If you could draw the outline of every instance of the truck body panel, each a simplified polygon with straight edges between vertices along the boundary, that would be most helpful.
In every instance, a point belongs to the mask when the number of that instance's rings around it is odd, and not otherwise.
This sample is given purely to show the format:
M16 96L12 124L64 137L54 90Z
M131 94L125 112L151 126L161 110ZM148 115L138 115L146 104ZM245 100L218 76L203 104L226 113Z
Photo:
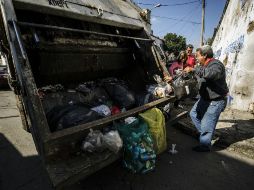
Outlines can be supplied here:
M116 160L121 155L107 151L94 155L80 154L80 144L89 132L89 129L101 129L114 121L135 115L153 107L173 101L175 97L167 97L130 109L125 112L55 132L51 132L48 124L44 105L39 93L39 89L46 85L61 83L68 86L79 83L109 77L118 77L127 81L131 89L136 93L144 91L147 85L155 83L153 76L157 74L164 77L169 75L150 37L148 24L139 15L139 9L129 1L112 0L104 1L74 0L70 1L52 1L40 0L36 1L24 0L1 0L1 18L0 26L4 33L1 37L2 45L5 49L4 53L10 70L10 82L16 94L23 123L26 129L32 133L38 152L44 162L54 186L59 188L91 174ZM102 15L97 14L102 10Z

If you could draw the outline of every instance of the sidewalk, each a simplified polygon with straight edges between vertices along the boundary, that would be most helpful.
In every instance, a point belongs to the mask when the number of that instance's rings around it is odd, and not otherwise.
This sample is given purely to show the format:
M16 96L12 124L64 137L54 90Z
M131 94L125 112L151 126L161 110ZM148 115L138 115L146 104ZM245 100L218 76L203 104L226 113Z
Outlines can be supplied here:
M227 108L221 115L218 123L216 129L213 142L215 146L225 149L225 148L231 151L234 151L240 154L249 158L254 159L254 115L248 112L241 111L237 110L232 110ZM196 134L196 130L188 114L187 117L182 119L178 123L174 125L177 128L190 135L195 136ZM190 106L185 104L185 109L190 110Z
M23 190L21 189L32 190L51 190L51 185L47 175L46 171L42 162L36 150L31 134L23 130L19 112L16 106L16 100L14 95L12 91L8 90L0 90L0 133L0 190L12 190L16 189Z

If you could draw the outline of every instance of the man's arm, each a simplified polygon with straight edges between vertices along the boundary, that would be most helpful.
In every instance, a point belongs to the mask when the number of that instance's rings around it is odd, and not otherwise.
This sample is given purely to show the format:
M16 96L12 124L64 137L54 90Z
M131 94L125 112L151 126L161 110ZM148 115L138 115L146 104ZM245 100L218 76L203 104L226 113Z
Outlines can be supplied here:
M207 67L206 68L201 66L197 66L197 67L193 69L194 68L189 68L189 67L184 70L187 72L193 71L198 77L203 78L209 80L216 80L220 78L224 71L223 65L219 63L213 63L211 66Z
M218 80L220 78L224 71L224 69L222 65L223 64L218 63L214 63L208 67L207 66L205 70L204 68L203 74L203 78L205 78L207 80Z

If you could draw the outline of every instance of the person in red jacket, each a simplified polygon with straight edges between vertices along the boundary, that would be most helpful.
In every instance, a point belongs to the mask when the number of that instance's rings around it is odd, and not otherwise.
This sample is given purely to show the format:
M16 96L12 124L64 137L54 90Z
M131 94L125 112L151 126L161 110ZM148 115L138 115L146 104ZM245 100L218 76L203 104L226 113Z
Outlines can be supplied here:
M183 66L186 65L187 55L188 54L184 51L181 51L178 56L176 61L171 64L169 68L169 72L172 78L173 77L176 75L177 70L182 70L182 72L185 67Z
M192 44L188 44L187 47L186 52L188 57L185 65L183 66L185 67L189 67L194 68L195 64L196 66L195 55L193 53L193 46Z

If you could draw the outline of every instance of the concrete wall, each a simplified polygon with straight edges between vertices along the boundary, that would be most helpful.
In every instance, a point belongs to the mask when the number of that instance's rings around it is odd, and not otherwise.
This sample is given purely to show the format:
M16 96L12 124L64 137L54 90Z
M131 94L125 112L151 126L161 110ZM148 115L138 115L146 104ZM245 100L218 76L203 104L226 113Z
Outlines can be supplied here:
M253 111L254 99L254 0L230 0L220 25L215 36L213 43L213 48L215 53L215 57L223 62L226 68L227 76L227 82L230 90L230 94L233 98L232 104L232 108L240 110L246 110Z

